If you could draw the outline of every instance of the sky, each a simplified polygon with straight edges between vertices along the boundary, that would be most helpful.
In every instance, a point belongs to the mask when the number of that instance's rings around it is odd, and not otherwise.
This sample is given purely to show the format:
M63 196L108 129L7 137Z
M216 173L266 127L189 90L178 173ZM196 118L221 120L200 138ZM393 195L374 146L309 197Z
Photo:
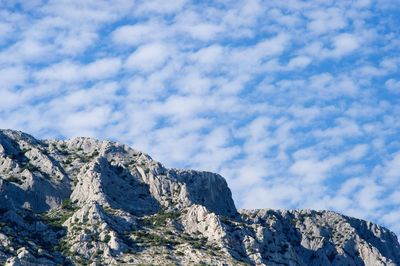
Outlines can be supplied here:
M238 208L303 208L332 210L381 224L400 234L400 0L319 0L307 1L217 0L213 1L165 0L132 1L124 0L60 0L54 1L32 0L0 0L0 127L21 130L39 138L67 138L86 136L118 141L145 152L168 167L187 168L217 172L226 178Z

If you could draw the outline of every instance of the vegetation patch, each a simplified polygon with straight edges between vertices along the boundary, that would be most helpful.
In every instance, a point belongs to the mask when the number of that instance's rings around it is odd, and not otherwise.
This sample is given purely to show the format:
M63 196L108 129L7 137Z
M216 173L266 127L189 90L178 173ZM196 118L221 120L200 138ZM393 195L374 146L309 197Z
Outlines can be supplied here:
M15 176L9 176L6 180L9 182L17 183L17 184L21 185L23 183L21 179L20 179Z
M42 214L42 218L45 223L57 230L61 230L64 229L63 224L66 220L70 218L77 209L77 208L73 202L72 203L70 199L64 199L61 205L61 209Z
M145 225L151 225L157 227L163 226L166 224L167 220L177 220L180 216L181 215L177 212L168 212L164 210L162 210L159 212L149 217L144 218L143 221Z
M75 204L70 200L72 199L67 198L62 201L61 208L64 210L71 211L75 211L77 208Z
M103 241L106 243L107 243L111 240L111 236L108 234L106 235L105 236Z
M135 242L145 244L149 246L156 246L175 245L180 244L180 242L172 239L167 238L161 235L148 232L144 231L135 231L134 234Z

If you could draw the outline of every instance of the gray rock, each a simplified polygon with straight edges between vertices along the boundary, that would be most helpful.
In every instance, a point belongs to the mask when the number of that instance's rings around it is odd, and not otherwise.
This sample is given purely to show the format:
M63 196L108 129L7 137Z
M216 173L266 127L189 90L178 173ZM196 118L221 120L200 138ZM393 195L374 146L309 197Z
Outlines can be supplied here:
M213 265L400 265L400 246L396 236L385 228L369 222L326 211L298 210L237 210L232 199L231 192L224 178L217 174L199 171L167 168L147 155L122 144L82 137L64 141L54 140L38 140L25 133L9 130L0 130L0 263L7 265L29 265L96 264L107 265L136 264L157 264L190 265L203 263Z

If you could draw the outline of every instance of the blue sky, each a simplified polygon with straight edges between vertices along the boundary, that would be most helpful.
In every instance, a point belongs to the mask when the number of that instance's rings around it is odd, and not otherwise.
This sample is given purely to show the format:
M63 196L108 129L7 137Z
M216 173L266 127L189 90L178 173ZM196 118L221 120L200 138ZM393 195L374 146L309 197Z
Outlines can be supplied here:
M0 127L23 130L39 138L70 138L76 136L89 136L120 141L146 152L169 167L186 167L217 172L226 177L239 208L300 208L329 209L382 224L400 234L400 100L400 4L394 0L312 1L289 0L285 1L185 1L129 1L125 0L67 1L0 1Z

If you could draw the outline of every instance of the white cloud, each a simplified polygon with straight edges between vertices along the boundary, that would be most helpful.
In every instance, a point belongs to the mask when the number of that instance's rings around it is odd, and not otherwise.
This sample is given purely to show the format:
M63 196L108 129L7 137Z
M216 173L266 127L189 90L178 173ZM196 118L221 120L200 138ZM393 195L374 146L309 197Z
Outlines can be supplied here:
M161 114L167 114L174 118L179 118L181 119L186 117L187 118L193 117L195 114L200 113L207 107L207 103L203 102L202 98L193 96L172 96L167 99L163 105L157 106L156 110Z
M104 79L115 75L119 70L121 66L121 60L118 58L113 57L115 58L103 58L95 61L83 67L82 71L85 78L92 80L100 79Z
M207 78L202 76L199 72L195 71L191 71L193 72L185 73L185 74L183 78L179 80L178 85L181 88L180 91L187 94L205 94L209 93L212 84L210 80Z
M68 137L85 136L91 137L96 136L97 129L105 125L109 120L111 110L106 106L102 107L96 107L91 109L79 111L67 114L64 118L59 121L59 125L64 131Z
M132 11L132 9L135 5L135 3L131 1L121 0L117 0L111 3L107 0L91 1L86 1L84 2L76 0L72 0L70 1L51 2L41 7L41 12L50 16L57 16L71 23L76 23L77 25L88 24L92 24L97 25L103 23L110 22Z
M280 24L284 25L284 26L292 28L300 26L305 23L304 22L300 16L299 14L288 14L277 8L272 8L272 9L268 11L268 17L269 17ZM259 11L261 10L263 9L259 9Z
M369 148L367 144L359 144L350 150L346 152L346 157L347 157L352 160L358 160L365 156L367 153Z
M36 78L40 80L54 80L64 82L73 82L79 80L81 77L80 69L79 65L73 63L73 62L69 61L66 61L58 63L41 70L36 73L35 74Z
M397 184L400 180L400 153L396 154L395 155L391 160L387 161L384 167L383 173L384 177L384 179L383 181L387 184Z
M17 85L23 85L27 78L28 74L26 70L22 67L18 66L11 66L13 67L9 67L1 69L0 68L0 73L1 81L3 89L12 89Z
M355 137L361 135L361 131L358 125L355 121L343 118L336 120L336 126L323 130L316 130L315 132L315 136L317 137L326 138L330 138L338 140L340 140L340 137Z
M15 108L21 105L24 101L25 100L24 97L21 97L20 93L16 93L16 92L5 89L0 89L0 111L4 111L6 110Z
M9 23L1 22L0 23L0 44L7 40L7 36L12 32L13 28Z
M54 42L57 47L57 52L72 55L77 54L82 52L95 42L99 37L97 33L87 30L88 31L83 30L79 31L70 31L65 33L65 35L61 35L57 36Z
M289 172L294 175L300 177L302 181L306 184L311 183L317 183L322 182L328 177L327 173L340 163L341 163L340 159L336 158L330 158L322 161L312 160L314 159L308 159L295 161L295 163L289 168Z
M162 35L165 29L161 29L162 25L152 24L137 24L133 25L125 25L118 28L114 30L111 36L113 41L118 44L131 45L135 46L141 44L147 40L151 40L153 37Z
M360 0L356 1L354 5L359 8L369 7L367 6L371 5L372 1L370 0Z
M19 61L38 62L43 61L43 59L49 56L54 50L50 45L46 43L42 43L39 41L32 39L26 39L20 41L16 43L6 51L5 56L6 60L12 62Z
M385 84L387 89L392 92L396 93L400 93L400 82L399 80L391 79L390 79L385 82Z
M151 1L145 1L140 5L138 7L135 11L136 11L136 13L140 15L148 13L172 13L181 10L187 1L185 0L175 0L166 2L162 0L155 0Z
M265 206L273 206L278 209L284 209L287 204L286 199L291 198L293 195L299 193L295 188L289 187L285 185L278 185L271 188L265 187L261 187L250 189L248 194L244 195L244 199L242 199L243 208L253 209L260 208L265 208Z
M36 73L35 72L35 76L38 80L66 82L66 83L82 81L83 80L92 80L105 79L114 76L120 70L121 64L121 60L118 58L102 58L85 65L83 65L69 61L60 62L43 69Z
M117 83L113 82L107 83L100 83L90 88L85 89L81 89L71 90L69 91L61 97L55 98L50 102L49 101L48 107L51 112L58 113L69 113L87 108L89 106L95 106L104 105L112 102L113 101L117 100L116 93L118 89Z
M399 68L400 64L400 58L398 57L393 57L389 58L383 58L379 65L380 67L385 69L389 72L391 73L396 71Z
M338 35L333 38L333 49L330 53L331 56L336 57L340 57L350 53L354 51L361 46L360 45L358 38L353 34L345 33Z
M313 57L318 60L334 58L332 59L339 59L347 55L351 55L361 49L362 39L361 37L351 33L339 33L341 34L331 35L327 36L326 44L320 40L314 40L306 45L304 48L299 51L299 54Z
M380 203L379 197L382 191L382 188L374 182L372 181L367 180L360 191L356 193L355 197L358 202L359 206L365 211L369 211L370 212L375 211L379 207Z
M270 56L277 55L283 52L290 40L290 36L287 34L282 33L272 38L264 40L258 43L257 44L254 48L255 48L255 55L259 57L260 58L262 58L266 56Z
M291 69L297 69L306 67L312 62L311 58L310 58L306 56L298 56L293 58L289 61L288 66Z
M196 52L192 54L192 57L193 61L194 61L202 66L213 66L217 65L223 61L224 52L224 48L218 45L213 45L203 48Z
M126 68L135 70L140 71L146 71L144 72L152 71L158 68L163 65L168 58L173 53L165 44L157 43L152 43L150 44L142 45L134 52L127 58L125 65Z
M200 23L202 24L197 24L189 26L184 27L182 30L190 35L192 38L204 41L207 41L212 39L216 37L219 32L221 32L221 30L220 26L210 23Z
M341 29L345 28L347 25L347 20L345 17L344 10L337 8L330 8L326 9L319 9L313 10L307 14L311 20L307 27L313 32L319 34L330 32Z
M383 215L382 219L385 223L386 224L390 225L391 229L394 230L395 230L395 232L400 230L400 225L399 227L398 222L400 219L400 210L398 209L393 211L392 211Z

